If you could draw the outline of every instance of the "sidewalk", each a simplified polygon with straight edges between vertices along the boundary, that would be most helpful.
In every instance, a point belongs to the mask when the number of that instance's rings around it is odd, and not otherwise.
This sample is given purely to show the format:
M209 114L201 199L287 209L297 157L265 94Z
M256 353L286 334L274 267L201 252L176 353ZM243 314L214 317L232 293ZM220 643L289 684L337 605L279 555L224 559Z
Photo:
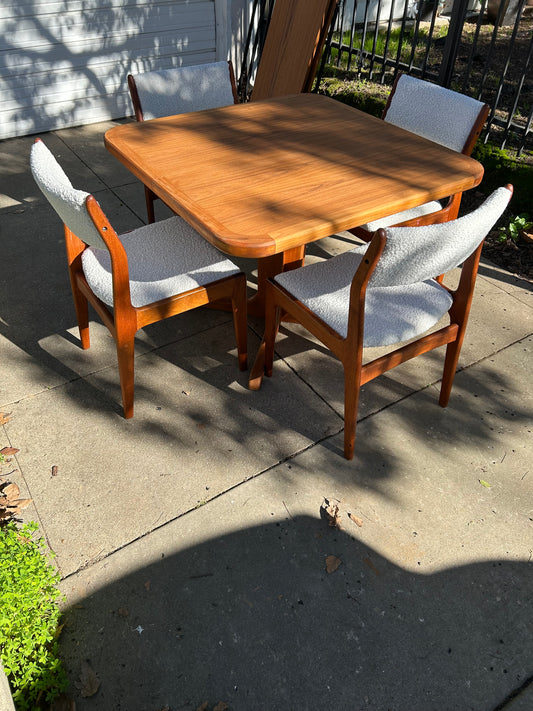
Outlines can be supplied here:
M280 333L274 374L257 393L247 390L247 374L237 368L230 315L212 310L194 311L144 329L137 339L135 418L123 420L114 342L96 318L91 326L91 350L81 351L69 286L61 224L33 183L27 162L33 137L0 142L2 161L1 213L0 410L12 416L0 432L0 446L18 447L17 471L9 476L34 503L24 518L39 521L62 573L66 622L60 644L79 711L194 711L206 700L211 708L223 701L231 711L397 710L402 711L525 711L533 708L533 391L531 369L533 318L532 286L484 261L480 270L471 318L450 403L446 410L437 406L442 354L438 351L405 364L363 387L354 461L343 460L342 371L339 363L299 327L287 324ZM94 193L118 232L139 227L145 215L143 187L102 146L106 123L42 135L77 187ZM98 693L85 699L76 685L86 659L101 681ZM324 498L340 502L342 529L331 528L319 514ZM325 256L353 246L343 237L313 244L312 256ZM249 359L252 363L262 334L262 323L250 319ZM326 573L327 555L341 560L336 572ZM241 261L253 284L253 261Z

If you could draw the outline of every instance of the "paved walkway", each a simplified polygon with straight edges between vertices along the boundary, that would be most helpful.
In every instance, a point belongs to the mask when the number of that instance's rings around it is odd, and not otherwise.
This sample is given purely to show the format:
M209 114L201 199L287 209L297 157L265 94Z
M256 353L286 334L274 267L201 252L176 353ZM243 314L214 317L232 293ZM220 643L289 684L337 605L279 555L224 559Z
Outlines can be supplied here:
M34 503L25 516L39 521L62 573L66 620L61 644L78 710L193 711L207 700L209 710L223 701L231 711L375 710L424 711L528 711L533 708L533 417L531 368L533 309L531 285L483 262L470 323L449 408L440 409L437 400L442 354L437 352L410 362L364 387L354 461L342 459L342 375L339 363L294 325L282 328L274 377L253 393L237 368L231 323L227 313L202 309L147 328L137 337L136 414L132 421L122 419L114 343L95 318L90 352L80 350L67 275L61 225L30 178L28 158L32 137L0 142L2 161L1 215L0 410L12 415L0 432L0 446L18 447L17 470L9 476ZM78 187L94 193L119 232L139 226L145 215L143 188L102 146L108 122L42 136ZM75 685L87 660L101 682L96 694L86 699ZM342 529L332 528L319 516L324 497L340 505ZM339 237L313 245L315 258L351 247L351 242ZM249 348L252 359L259 343L261 323L250 321ZM325 572L328 555L341 561L336 572ZM243 261L252 282L255 264Z

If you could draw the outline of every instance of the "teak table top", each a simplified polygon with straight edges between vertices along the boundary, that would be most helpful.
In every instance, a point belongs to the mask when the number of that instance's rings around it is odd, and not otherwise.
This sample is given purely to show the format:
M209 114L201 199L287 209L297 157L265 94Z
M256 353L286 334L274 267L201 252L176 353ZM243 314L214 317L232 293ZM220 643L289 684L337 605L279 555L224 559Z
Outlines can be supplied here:
M483 167L474 160L324 96L313 94L300 94L113 127L105 134L105 144L110 152L208 240L230 256L267 257L398 211L474 187L481 182Z

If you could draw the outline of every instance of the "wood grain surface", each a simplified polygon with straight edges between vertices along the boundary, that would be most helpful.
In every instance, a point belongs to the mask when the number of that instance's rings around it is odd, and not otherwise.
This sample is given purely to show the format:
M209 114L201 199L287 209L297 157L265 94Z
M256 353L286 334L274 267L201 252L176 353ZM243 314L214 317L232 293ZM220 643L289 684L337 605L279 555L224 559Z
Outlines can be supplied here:
M106 132L105 143L109 151L178 213L190 222L205 238L229 255L264 258L389 214L475 187L482 180L483 168L478 162L329 98L313 94L301 94L148 121L117 126Z

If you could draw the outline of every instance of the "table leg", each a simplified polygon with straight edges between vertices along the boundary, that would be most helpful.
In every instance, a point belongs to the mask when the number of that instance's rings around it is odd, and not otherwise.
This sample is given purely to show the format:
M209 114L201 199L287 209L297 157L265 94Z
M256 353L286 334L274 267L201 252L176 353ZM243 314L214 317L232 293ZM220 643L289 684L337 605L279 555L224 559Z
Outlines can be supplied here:
M265 286L268 279L274 277L279 273L297 268L303 265L305 254L305 245L296 247L281 253L258 259L258 286L256 294L248 300L248 315L264 317L265 301L264 297L265 291Z
M305 246L300 246L282 253L263 258L258 260L258 291L248 302L248 313L255 316L264 316L265 310L265 295L266 281L270 278L275 276L283 271L288 271L299 267L303 265L305 253ZM265 343L263 338L250 373L249 382L249 389L258 390L261 386L264 370Z

